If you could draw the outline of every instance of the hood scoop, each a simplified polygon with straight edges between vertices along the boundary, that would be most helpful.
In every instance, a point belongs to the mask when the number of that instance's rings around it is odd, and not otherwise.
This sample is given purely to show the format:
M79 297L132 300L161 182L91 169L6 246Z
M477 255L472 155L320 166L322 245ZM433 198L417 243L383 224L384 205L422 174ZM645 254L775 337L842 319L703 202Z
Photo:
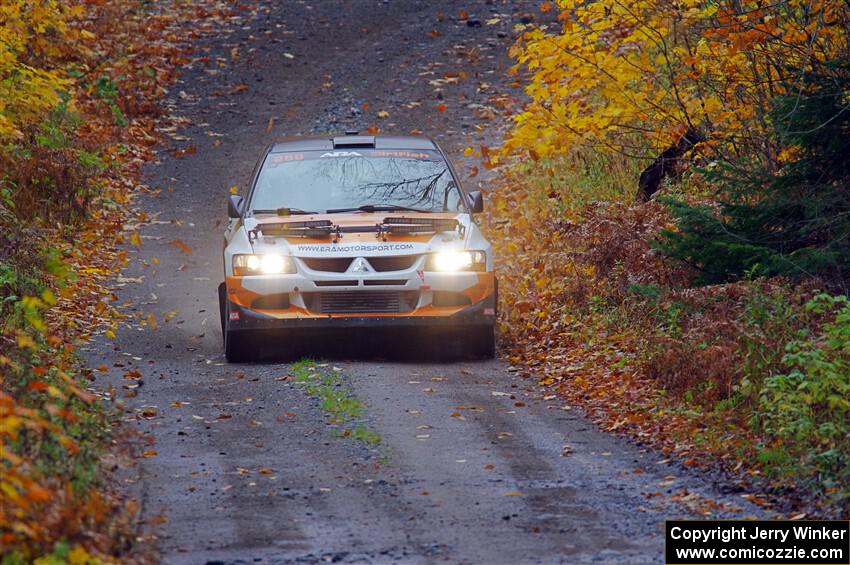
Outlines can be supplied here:
M274 237L305 237L315 238L330 237L335 233L338 228L329 220L315 220L311 221L290 222L270 223L263 223L259 224L248 232L250 242L256 241L259 237L269 236Z
M409 217L385 217L380 225L384 233L395 234L434 233L453 231L458 231L462 237L465 230L463 225L459 223L457 219L449 218Z
M262 237L280 237L333 238L336 242L346 233L375 233L377 238L384 238L388 235L401 235L449 232L455 231L463 238L465 231L465 226L453 218L403 217L387 217L377 224L340 226L329 220L322 220L260 223L254 228L248 231L249 240L253 242Z

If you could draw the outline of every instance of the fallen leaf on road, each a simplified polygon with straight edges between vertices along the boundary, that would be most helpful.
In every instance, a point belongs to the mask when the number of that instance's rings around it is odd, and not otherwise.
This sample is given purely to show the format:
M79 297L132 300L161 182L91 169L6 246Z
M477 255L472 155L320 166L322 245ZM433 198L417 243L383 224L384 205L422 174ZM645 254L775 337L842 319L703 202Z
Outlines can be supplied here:
M176 239L169 242L173 245L179 249L179 250L188 255L193 253L193 249L180 239Z
M174 150L172 154L174 158L181 158L187 155L194 155L198 152L195 146L189 146L182 149L178 149Z

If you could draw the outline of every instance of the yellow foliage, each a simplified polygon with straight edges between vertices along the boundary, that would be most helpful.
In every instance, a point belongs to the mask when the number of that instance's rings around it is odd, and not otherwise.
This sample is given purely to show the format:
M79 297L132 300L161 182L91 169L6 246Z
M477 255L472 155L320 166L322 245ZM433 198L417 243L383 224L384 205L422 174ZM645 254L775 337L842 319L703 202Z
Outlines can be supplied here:
M560 28L557 32L543 26L526 30L511 51L518 63L515 72L524 68L531 73L526 91L531 100L525 111L516 116L513 132L505 146L505 153L527 152L536 158L567 152L578 146L637 156L655 155L693 127L718 143L706 145L716 151L754 149L774 160L775 148L765 146L761 134L767 130L769 99L802 88L803 74L848 52L850 9L846 3L791 0L767 4L750 0L735 2L711 2L703 0L642 0L631 2L559 0Z
M82 13L82 6L73 2L54 0L3 0L0 4L0 140L20 138L22 128L37 122L60 102L60 92L67 87L69 81L59 65L73 41L80 33L69 25L69 21Z

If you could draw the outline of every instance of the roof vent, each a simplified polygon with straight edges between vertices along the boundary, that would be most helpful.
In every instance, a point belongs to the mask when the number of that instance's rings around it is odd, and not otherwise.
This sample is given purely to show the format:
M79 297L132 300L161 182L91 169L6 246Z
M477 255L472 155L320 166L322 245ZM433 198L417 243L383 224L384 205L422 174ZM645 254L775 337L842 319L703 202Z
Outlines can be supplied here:
M359 132L349 132L347 131L345 136L337 136L332 139L334 149L340 148L363 147L375 147L375 136L362 136L357 133Z

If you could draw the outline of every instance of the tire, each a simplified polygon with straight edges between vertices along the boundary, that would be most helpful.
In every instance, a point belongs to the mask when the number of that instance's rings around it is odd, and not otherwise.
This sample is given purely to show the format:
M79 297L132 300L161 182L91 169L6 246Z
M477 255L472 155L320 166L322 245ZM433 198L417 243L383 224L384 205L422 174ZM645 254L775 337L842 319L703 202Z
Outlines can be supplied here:
M249 334L228 329L229 309L229 301L227 301L225 283L221 283L218 288L220 316L225 357L228 362L233 363L249 362L255 360L257 356L257 349Z
M255 345L249 341L251 337L244 332L239 332L225 329L224 336L224 350L226 359L230 363L236 363L249 362L255 360L257 351Z
M495 327L489 325L471 329L467 338L468 340L467 351L476 358L481 359L493 359L496 354Z
M224 345L226 326L227 312L226 289L226 283L222 282L218 287L218 296L220 316L220 320L223 343Z

